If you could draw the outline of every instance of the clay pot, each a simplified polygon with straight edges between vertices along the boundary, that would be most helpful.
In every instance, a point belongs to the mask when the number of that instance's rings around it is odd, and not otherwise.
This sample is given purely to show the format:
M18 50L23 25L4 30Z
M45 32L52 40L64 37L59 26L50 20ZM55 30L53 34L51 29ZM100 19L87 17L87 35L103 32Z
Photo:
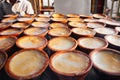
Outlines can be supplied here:
M47 39L41 36L42 37L38 36L24 36L20 38L16 41L16 45L20 48L25 49L37 49L42 50L46 47L47 43Z
M42 51L35 49L27 49L25 50L21 50L16 52L10 57L9 58L5 66L5 70L6 72L11 78L19 80L22 79L22 80L31 79L39 76L44 72L48 65L49 61L48 55L43 51Z
M84 80L86 75L87 75L90 70L92 67L92 63L88 55L83 52L79 51L60 51L55 53L50 57L50 61L49 65L52 71L55 72L59 79L60 80Z
M95 68L96 74L97 74L101 77L105 79L103 80L119 80L120 78L120 72L119 68L120 64L119 65L120 61L119 58L120 60L120 52L113 49L107 48L103 48L105 49L98 49L94 50L89 54L91 59L93 63L93 67Z

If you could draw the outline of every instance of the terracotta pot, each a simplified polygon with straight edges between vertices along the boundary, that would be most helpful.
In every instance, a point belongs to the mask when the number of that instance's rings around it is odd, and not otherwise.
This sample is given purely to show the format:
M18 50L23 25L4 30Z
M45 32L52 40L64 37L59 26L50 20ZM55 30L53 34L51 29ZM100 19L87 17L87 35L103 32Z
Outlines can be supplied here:
M83 20L85 21L84 22L88 23L91 22L98 22L98 19L88 18Z
M120 51L120 35L109 35L105 36L105 39L109 42L109 46L108 47L113 49L118 50Z
M50 25L51 28L63 27L67 27L68 28L67 24L56 22L52 23Z
M47 17L36 17L35 20L41 22L49 22L51 19Z
M47 22L34 22L31 24L33 27L37 27L48 28L50 24Z
M55 17L51 19L53 22L56 22L65 23L65 24L69 21L65 18L55 18Z
M54 28L49 30L48 34L53 37L64 36L70 36L71 32L72 31L68 28L62 27L57 27L59 28Z
M86 23L81 22L77 22L73 21L74 22L69 22L68 25L72 28L87 28L87 27Z
M93 36L97 33L93 30L88 28L74 28L70 31L72 31L74 35L73 38L74 36L76 40L77 39L81 37L95 37Z
M6 29L10 27L12 24L13 23L5 22L4 23L0 23L0 30Z
M60 80L84 80L86 75L87 75L90 70L92 67L92 63L88 55L83 52L79 51L59 51L61 52L57 52L53 54L50 58L50 60L49 65L52 71L55 72L59 79Z
M11 25L11 27L15 28L24 29L29 27L30 25L27 23L22 22L18 22Z
M23 31L23 29L11 28L3 30L0 32L0 35L5 36L16 36L16 37L20 35Z
M39 36L44 36L42 37L46 36L47 32L48 34L48 29L46 28L40 28L42 27L38 28L36 27L32 27L30 28L26 28L28 29L24 30L24 34L30 36L34 36L32 35Z
M101 22L107 24L106 27L115 28L113 27L120 26L120 23L119 22L109 18L107 19L99 19L98 22Z
M21 17L16 19L18 20L16 21L26 23L28 24L31 24L34 20L34 18L28 17Z
M120 72L119 68L120 64L119 65L120 61L119 59L120 57L120 52L113 49L105 48L103 49L98 49L94 50L89 54L91 59L93 63L93 67L94 67L96 72L99 76L104 78L104 80L119 80L120 78Z
M17 18L18 16L18 14L8 14L3 16L5 18Z
M64 14L58 13L53 13L51 16L54 18L65 18L66 16Z
M87 25L88 27L93 29L96 28L103 28L107 25L106 24L99 22L88 22Z
M83 19L79 18L68 18L66 19L70 22L83 22Z
M49 49L53 50L54 51L60 51L71 50L75 50L77 46L77 42L74 38L70 37L54 37L56 38L52 38L52 39L48 41L48 45Z
M47 43L47 39L41 36L42 37L38 36L24 36L20 38L16 41L16 45L20 48L25 49L37 49L42 50L46 47Z
M93 16L92 14L93 18L99 19L103 19L107 18L107 15L103 14L93 14Z
M89 54L91 51L95 49L106 48L108 47L108 42L105 40L101 38L97 37L82 37L84 38L79 38L78 41L79 48L80 50Z
M104 38L104 36L109 35L117 35L118 33L119 32L114 29L105 27L103 28L97 28L93 29L95 30L97 34L94 36Z
M4 18L4 20L3 18L1 22L4 22L13 23L17 21L15 18Z
M17 39L17 38L13 36L0 36L0 49L6 51L10 50L15 44L15 43Z
M31 79L41 75L45 70L47 68L49 61L48 55L43 51L42 51L35 49L28 49L24 50L21 50L14 53L8 60L5 66L5 70L6 72L11 78L19 80L21 79L24 80Z
M7 60L8 56L6 52L2 50L0 50L0 70L3 68Z
M21 17L31 18L35 18L36 14L27 14L20 16Z
M65 15L69 18L79 18L80 17L79 14L67 14Z

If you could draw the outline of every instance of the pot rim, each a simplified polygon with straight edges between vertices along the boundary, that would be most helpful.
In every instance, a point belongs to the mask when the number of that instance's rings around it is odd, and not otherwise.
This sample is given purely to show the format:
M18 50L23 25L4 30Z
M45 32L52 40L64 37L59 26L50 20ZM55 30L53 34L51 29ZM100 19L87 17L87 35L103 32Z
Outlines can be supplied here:
M92 67L92 62L89 56L85 53L81 51L76 50L72 50L72 51L67 50L65 51L59 51L54 53L50 58L49 65L52 70L56 73L61 75L70 76L81 76L86 74L87 72L88 74L88 70L89 72ZM75 52L77 55L77 53L81 54L85 56L89 59L89 64L87 68L86 67L85 71L83 71L79 73L66 73L58 71L52 66L52 60L54 57L55 56L62 54L66 53L64 52Z
M58 27L56 28L50 29L48 32L49 35L55 37L61 36L61 35L56 35L51 33L51 31L57 29L61 28L67 30L68 33L64 35L62 35L63 36L69 36L72 32L70 31L72 30L66 27Z
M93 66L100 71L101 71L106 74L116 76L120 76L120 72L116 73L117 72L104 71L106 70L100 69L92 60L93 64ZM104 50L110 50L116 52L120 55L120 51L114 50L115 49L106 48L102 48L100 49L96 49L90 52L89 57L90 55L91 61L92 59L92 57L95 53L96 55L96 52Z
M62 38L69 38L76 43L69 49L66 50L73 50L77 47L78 43L77 42L74 38L65 36L60 36L62 37L57 37L53 38L48 41L48 45L46 46L50 47L48 48L54 51L67 51L65 50L60 50L52 48L51 47L49 44L53 39Z
M22 36L24 37L19 37L21 38L17 39L16 44L19 48L26 49L36 49L34 48L27 48L19 45L19 41L27 37L36 37L41 38L44 42L44 44L40 46L36 47L36 48L41 50L45 48L48 42L46 38L42 36Z
M79 44L80 40L82 40L86 38L94 38L98 39L102 41L104 41L105 45L102 47L100 48L107 48L108 47L108 43L105 39L98 37L81 37L83 38L79 38L78 41L78 46L83 48L91 50L96 49L100 49L98 48L89 48L82 46L84 45Z
M109 36L119 36L120 38L120 35L114 35L116 34L112 35L108 35L104 36L104 39L109 43L115 46L120 47L120 44L119 46L115 44L114 44L107 39Z
M0 54L4 55L4 60L0 66L0 70L3 68L7 61L8 57L7 53L3 50L0 50Z
M17 79L29 79L34 78L40 75L44 72L47 67L49 62L49 58L46 52L41 50L35 49L21 49L23 50L17 51L10 57L9 58L7 61L7 62L5 66L5 70L8 75L12 78ZM14 57L22 52L26 51L30 51L31 50L35 50L41 52L40 55L42 53L46 59L46 63L45 61L43 68L41 69L35 73L27 76L18 76L11 72L10 67L9 69L9 64L12 58L14 58Z
M43 36L43 37L48 33L48 29L46 28L45 27L46 31L40 34L34 35L30 35L32 34L27 33L27 31L35 28L38 29L43 27L32 27L30 28L25 29L23 33L28 36Z

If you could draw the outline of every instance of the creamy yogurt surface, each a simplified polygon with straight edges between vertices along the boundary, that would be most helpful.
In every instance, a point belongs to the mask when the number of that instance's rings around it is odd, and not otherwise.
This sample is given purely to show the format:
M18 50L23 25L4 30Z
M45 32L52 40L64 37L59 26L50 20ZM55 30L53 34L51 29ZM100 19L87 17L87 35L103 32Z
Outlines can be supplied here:
M120 36L118 35L109 35L107 36L106 37L106 38L109 43L113 43L112 44L120 47Z
M95 53L92 57L92 60L95 65L99 68L105 71L112 72L116 72L120 73L120 57L119 53L109 50L101 50L103 51L99 51Z
M110 34L115 34L117 32L113 29L109 28L97 28L93 30L97 31L96 32L107 35Z
M86 48L95 49L104 47L106 44L106 42L98 38L86 38L79 40L79 42L78 43L82 46Z
M85 70L88 66L89 61L88 57L85 56L85 55L74 53L76 52L65 52L64 54L60 54L53 57L52 61L52 65L57 71L65 73L76 73L76 74L81 72Z
M21 37L21 38L17 40L18 44L18 46L22 47L23 48L38 48L44 45L45 43L45 39L35 36L28 36L26 37Z
M48 30L45 28L29 28L24 31L26 33L24 34L33 35L38 35L46 32Z
M58 37L60 38L55 38L49 41L48 46L53 49L58 50L68 50L72 48L74 45L75 47L76 42L72 39L69 37Z
M43 57L43 53L42 55L39 51L33 50L29 50L31 51L25 51L21 52L13 57L11 60L9 64L9 68L12 73L18 76L27 76L32 75L37 72L41 69L42 69L44 65L46 60L44 56Z

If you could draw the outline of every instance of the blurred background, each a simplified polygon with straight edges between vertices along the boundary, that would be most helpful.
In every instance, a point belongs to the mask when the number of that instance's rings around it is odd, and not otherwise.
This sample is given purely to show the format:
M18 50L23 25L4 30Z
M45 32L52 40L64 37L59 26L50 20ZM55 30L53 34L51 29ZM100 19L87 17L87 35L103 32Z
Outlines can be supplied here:
M120 14L120 0L91 0L91 4L90 2L91 6L91 11L90 9L91 13L92 14L97 13L101 13L109 15L111 17L115 18L119 18ZM55 10L54 4L57 4L53 2L55 1L53 0L28 0L32 3L35 13L39 13L50 14L54 12L55 11L54 8ZM60 0L55 0L56 2ZM67 0L69 1L71 0Z

